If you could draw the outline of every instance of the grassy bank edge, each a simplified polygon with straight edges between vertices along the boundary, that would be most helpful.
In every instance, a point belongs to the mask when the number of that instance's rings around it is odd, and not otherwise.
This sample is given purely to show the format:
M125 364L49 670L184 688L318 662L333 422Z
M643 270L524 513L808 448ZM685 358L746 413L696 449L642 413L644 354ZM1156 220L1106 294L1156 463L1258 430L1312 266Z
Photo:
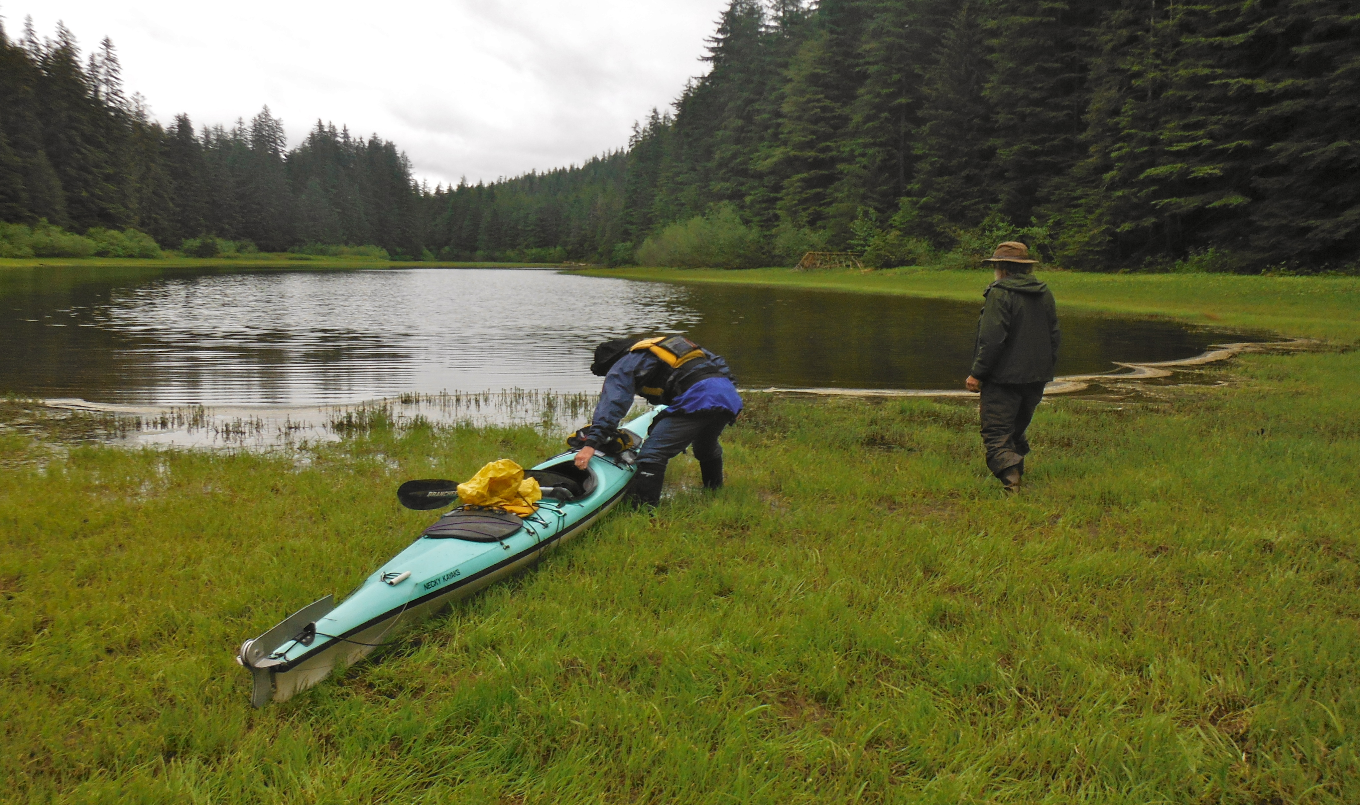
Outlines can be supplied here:
M1043 271L1037 274L1052 287L1060 308L1096 313L1169 318L1191 324L1279 333L1283 335L1316 338L1347 345L1360 344L1360 277L1282 277L1217 274L1104 274L1067 271ZM628 268L622 269L588 269L575 272L591 276L679 283L717 283L899 295L979 302L991 275L982 270L944 270L912 268L875 271L833 270L812 272L781 268L739 270L705 269Z

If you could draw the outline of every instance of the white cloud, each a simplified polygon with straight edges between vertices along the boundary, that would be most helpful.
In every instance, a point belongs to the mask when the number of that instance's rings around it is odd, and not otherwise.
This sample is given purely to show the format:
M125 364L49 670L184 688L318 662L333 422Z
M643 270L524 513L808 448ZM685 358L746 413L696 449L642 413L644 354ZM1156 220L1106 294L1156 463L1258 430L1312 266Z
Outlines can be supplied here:
M266 103L285 123L290 143L297 143L318 118L347 126L356 134L376 133L408 151L420 178L447 183L465 175L473 182L568 165L625 145L633 122L672 102L688 78L704 71L698 59L727 0L537 0L357 3L241 1L230 5L153 1L136 3L83 0L0 0L9 36L18 38L25 15L32 15L40 37L52 37L58 19L66 23L87 53L106 35L113 39L123 66L126 89L146 96L156 117L165 122L183 111L198 124L229 124L239 117L249 118Z

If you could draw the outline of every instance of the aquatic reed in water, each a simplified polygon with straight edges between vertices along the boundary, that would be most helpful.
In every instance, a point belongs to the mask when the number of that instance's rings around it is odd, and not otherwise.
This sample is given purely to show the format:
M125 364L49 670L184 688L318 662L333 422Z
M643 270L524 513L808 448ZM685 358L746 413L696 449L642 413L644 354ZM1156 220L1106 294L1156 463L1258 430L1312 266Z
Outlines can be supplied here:
M351 405L315 407L267 407L218 409L202 406L139 409L83 403L53 409L49 421L61 419L84 423L83 438L128 444L257 449L293 448L305 443L350 438L378 429L391 428L402 430L451 425L476 426L530 425L546 432L568 432L587 422L593 410L598 394L512 389L503 391L414 393ZM41 408L40 400L30 403Z

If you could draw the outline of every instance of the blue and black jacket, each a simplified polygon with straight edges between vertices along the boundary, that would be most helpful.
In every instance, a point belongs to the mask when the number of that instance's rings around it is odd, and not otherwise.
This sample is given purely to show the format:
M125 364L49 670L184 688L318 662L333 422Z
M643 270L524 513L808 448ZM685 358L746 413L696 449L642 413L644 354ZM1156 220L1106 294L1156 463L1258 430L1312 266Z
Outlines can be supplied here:
M703 354L672 368L661 356L668 355L662 338L639 342L609 369L586 439L586 444L598 448L631 408L635 395L641 395L651 403L668 405L665 416L702 415L724 415L734 420L744 407L728 366L722 357L686 342Z

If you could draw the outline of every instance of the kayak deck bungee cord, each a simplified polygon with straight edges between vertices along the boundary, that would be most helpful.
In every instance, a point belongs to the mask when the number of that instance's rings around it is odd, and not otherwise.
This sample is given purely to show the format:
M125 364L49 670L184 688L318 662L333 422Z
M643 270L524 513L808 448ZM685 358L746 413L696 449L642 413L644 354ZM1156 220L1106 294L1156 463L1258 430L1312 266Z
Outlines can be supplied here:
M505 511L453 509L424 531L413 543L375 571L338 606L330 594L300 610L271 629L241 646L236 660L253 674L252 705L260 708L272 701L281 702L325 679L332 671L352 665L392 638L397 631L431 615L446 606L528 566L561 543L589 527L617 503L634 475L633 452L610 457L598 452L584 472L574 467L575 450L552 458L524 473L539 480L546 491L535 512L525 518ZM644 440L659 407L621 426L637 437L637 444Z

